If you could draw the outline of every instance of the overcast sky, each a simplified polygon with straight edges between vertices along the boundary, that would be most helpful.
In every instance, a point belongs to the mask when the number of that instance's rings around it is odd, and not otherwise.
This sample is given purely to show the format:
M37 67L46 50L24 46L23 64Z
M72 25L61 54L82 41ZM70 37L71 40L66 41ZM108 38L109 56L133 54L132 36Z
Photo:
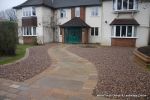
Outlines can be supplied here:
M5 10L11 8L20 4L26 1L27 0L1 0L0 3L0 11L3 10Z

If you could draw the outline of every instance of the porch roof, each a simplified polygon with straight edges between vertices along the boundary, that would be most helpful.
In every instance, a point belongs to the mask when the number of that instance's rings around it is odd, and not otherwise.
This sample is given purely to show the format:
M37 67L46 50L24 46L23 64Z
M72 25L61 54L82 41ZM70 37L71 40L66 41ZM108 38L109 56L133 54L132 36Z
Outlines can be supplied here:
M114 19L111 23L110 25L139 25L139 23L134 19Z
M89 27L87 28L91 27L81 19L78 17L74 17L74 18L67 22L62 25L59 26L61 27Z

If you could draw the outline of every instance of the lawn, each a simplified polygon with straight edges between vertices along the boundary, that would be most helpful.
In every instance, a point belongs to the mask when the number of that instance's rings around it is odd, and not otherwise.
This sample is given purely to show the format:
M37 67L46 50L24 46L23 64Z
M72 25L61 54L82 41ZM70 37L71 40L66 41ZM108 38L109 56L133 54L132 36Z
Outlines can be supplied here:
M29 45L17 45L16 54L16 56L10 56L4 57L0 57L0 65L11 63L16 61L17 60L18 60L25 56L26 50L26 48L32 47Z

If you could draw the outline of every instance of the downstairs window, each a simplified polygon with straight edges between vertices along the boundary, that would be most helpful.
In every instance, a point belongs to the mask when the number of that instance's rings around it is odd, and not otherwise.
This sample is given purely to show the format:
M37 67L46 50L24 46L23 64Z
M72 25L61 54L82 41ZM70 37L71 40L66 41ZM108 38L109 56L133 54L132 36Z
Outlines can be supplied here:
M97 27L92 27L91 30L91 36L98 36L99 34L99 28Z
M112 33L112 37L118 37L127 38L131 38L134 37L132 38L136 37L136 35L135 26L129 25L115 25L117 26L113 26L112 29L113 29Z
M36 36L37 35L36 32L36 27L22 27L22 30L23 36Z

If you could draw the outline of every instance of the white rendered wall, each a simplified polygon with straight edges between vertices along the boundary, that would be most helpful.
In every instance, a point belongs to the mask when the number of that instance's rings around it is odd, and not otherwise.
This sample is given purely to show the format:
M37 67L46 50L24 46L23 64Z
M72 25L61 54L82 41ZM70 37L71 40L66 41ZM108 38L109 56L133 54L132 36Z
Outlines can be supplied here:
M38 40L39 38L42 42L47 43L54 41L53 40L53 32L50 25L51 21L51 18L52 14L53 14L51 9L44 7L36 7L37 22L37 26L38 24L37 28L37 32Z
M141 2L143 3L139 3L139 12L134 16L136 20L137 20L140 25L137 29L137 38L138 36L136 43L136 47L147 46L148 44L149 30L148 26L149 28L150 26L149 27L150 22L149 24L150 20L149 22L150 18L150 1L149 3L147 2Z
M58 20L58 24L61 25L65 23L70 20L71 20L71 8L67 8L65 9L66 11L66 17L62 18L60 16L60 9L57 9L56 11L56 15ZM60 28L58 28L57 32L59 33L55 35L55 38L59 38L57 39L58 41L56 42L62 42L62 35L60 35Z
M100 43L101 41L101 7L99 7L99 12L98 10L99 14L98 16L91 16L92 7L86 7L86 8L85 12L86 10L85 15L85 21L89 26L94 27L98 27L99 29L99 35L97 36L91 36L91 31L89 31L89 43Z

